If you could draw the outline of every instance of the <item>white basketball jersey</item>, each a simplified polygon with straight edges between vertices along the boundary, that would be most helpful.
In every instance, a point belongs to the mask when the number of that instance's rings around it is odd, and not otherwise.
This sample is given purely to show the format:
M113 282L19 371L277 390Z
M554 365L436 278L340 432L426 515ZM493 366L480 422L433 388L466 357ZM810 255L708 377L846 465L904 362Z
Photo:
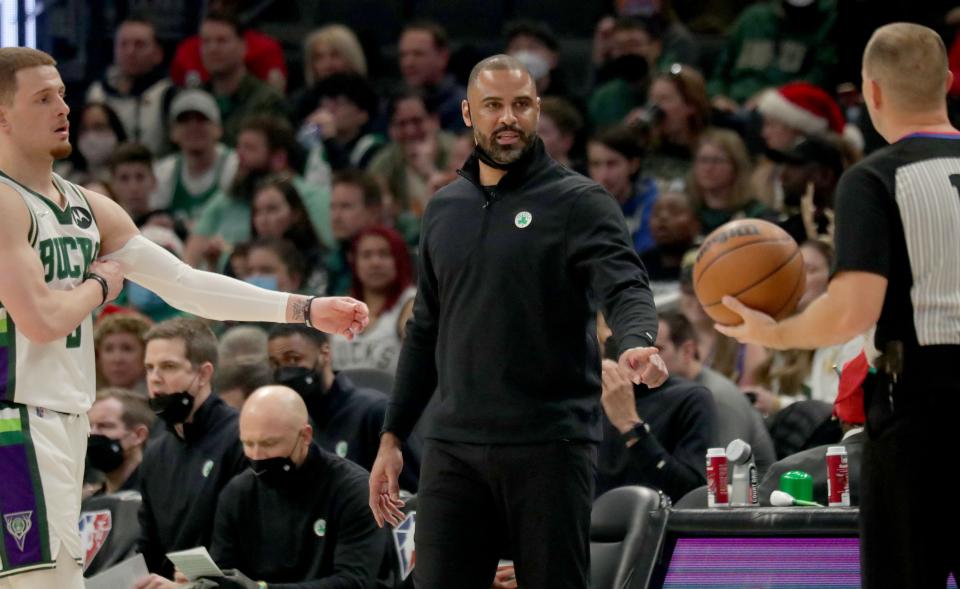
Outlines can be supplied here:
M23 335L0 301L0 400L40 407L68 414L85 414L95 398L95 363L91 315L87 316L75 330L65 338L44 344L32 342ZM54 290L70 290L80 285L91 263L99 255L100 235L91 207L80 188L54 174L54 183L63 195L67 204L62 210L58 204L22 185L0 171L0 182L14 189L27 205L30 217L29 229L24 236L40 258L47 287Z

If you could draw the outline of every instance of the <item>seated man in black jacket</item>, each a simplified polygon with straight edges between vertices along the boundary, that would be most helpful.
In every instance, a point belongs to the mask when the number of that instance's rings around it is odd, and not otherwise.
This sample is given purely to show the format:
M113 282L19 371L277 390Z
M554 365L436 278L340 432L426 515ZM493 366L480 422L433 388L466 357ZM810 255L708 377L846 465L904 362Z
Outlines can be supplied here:
M379 446L379 436L388 402L385 392L355 386L345 374L333 372L330 349L326 334L300 325L287 324L274 326L269 335L268 346L269 359L274 370L274 382L290 387L304 399L314 428L314 439L321 448L350 460L369 470L374 462ZM404 461L407 467L400 476L400 488L416 493L419 470L419 447L415 439L411 444L404 444Z
M671 376L663 385L655 389L633 384L615 361L606 358L602 364L602 391L601 400L606 418L604 422L604 440L599 446L597 496L613 488L628 485L641 485L661 490L675 502L689 491L705 484L705 453L713 439L717 416L717 408L711 392L703 386L685 379ZM617 358L616 351L612 346L613 338L609 338L605 345L607 358Z
M228 576L214 579L221 588L255 589L259 586L301 589L335 587L372 588L387 547L388 532L378 529L367 507L367 472L351 462L324 451L315 443L305 404L295 391L283 386L268 386L257 390L245 403L240 419L240 438L252 468L233 479L223 491L217 509L211 555Z
M213 529L213 519L220 493L229 480L248 466L238 439L238 413L212 392L212 384L218 359L217 340L210 328L200 319L176 318L157 324L146 333L145 362L150 403L164 424L167 428L149 443L140 468L142 502L140 512L141 537L138 546L152 574L135 584L135 589L165 589L178 587L171 580L174 567L165 556L168 552L209 545Z
M103 474L104 478L103 486L96 491L95 495L130 490L140 491L140 466L145 448L155 416L142 395L123 388L110 387L97 390L97 398L88 413L91 434L88 440L87 455L89 466Z

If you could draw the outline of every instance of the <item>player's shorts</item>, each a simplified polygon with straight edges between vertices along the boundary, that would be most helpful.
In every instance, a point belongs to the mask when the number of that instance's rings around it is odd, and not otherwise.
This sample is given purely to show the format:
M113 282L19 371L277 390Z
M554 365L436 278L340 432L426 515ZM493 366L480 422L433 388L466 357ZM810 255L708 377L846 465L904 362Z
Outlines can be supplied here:
M37 407L0 401L0 526L0 578L57 567L59 562L71 567L73 562L82 563L79 523L82 483L89 426L87 415L68 415Z

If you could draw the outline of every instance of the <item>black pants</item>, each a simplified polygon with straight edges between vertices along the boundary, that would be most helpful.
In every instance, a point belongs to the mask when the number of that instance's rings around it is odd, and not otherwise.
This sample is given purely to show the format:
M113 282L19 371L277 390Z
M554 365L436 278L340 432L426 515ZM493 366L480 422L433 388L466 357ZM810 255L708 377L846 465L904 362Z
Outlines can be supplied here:
M417 556L414 578L417 589L490 589L499 558L508 558L514 561L519 586L525 589L586 589L589 585L589 523L595 482L596 446L586 442L559 442L524 445L477 445L428 440L422 461L415 537Z
M871 589L945 588L949 571L960 581L960 501L957 496L958 464L960 457L960 437L955 426L960 414L960 388L954 368L960 357L960 351L943 358L943 362L905 364L905 374L892 389L892 408L890 378L881 374L865 389L867 416L867 434L862 463L860 516L863 587Z

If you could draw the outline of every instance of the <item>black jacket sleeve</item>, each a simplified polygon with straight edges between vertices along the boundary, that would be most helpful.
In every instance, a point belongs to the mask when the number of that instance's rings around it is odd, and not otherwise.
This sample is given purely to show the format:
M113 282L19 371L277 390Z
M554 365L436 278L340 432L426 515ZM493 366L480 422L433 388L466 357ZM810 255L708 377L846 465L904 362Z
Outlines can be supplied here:
M599 303L616 339L619 352L636 347L648 347L654 345L658 327L658 320L647 274L630 241L623 216L612 196L601 188L593 187L584 191L572 206L567 224L567 258L576 272L584 277L595 300Z
M137 551L143 555L148 571L160 574L165 558L157 533L157 528L153 513L152 499L150 495L146 484L141 484L141 503L138 513L138 519L140 527L140 534L137 545ZM143 471L145 463L141 463L141 473L146 479L146 475Z
M439 328L439 294L437 281L431 262L429 243L430 206L428 206L422 221L423 232L420 243L420 265L416 298L411 319L407 323L406 332L399 360L393 394L387 409L383 430L394 434L401 440L405 440L413 429L428 403L437 385L436 347Z
M217 506L210 552L211 557L221 569L243 569L243 562L242 551L238 549L237 542L241 537L234 514L243 513L243 509L238 505L239 499L235 484L226 487L220 497Z
M374 589L376 581L376 575L383 560L386 544L387 532L377 527L369 512L365 481L357 479L354 483L344 487L342 491L347 497L336 511L339 515L339 533L334 551L334 573L324 578L296 583L268 583L271 589Z
M677 410L671 430L682 432L671 455L654 434L647 434L627 450L629 458L627 480L645 480L671 497L676 502L688 492L705 484L704 456L712 438L716 422L716 407L710 392L702 387L697 387L699 394L690 396Z

